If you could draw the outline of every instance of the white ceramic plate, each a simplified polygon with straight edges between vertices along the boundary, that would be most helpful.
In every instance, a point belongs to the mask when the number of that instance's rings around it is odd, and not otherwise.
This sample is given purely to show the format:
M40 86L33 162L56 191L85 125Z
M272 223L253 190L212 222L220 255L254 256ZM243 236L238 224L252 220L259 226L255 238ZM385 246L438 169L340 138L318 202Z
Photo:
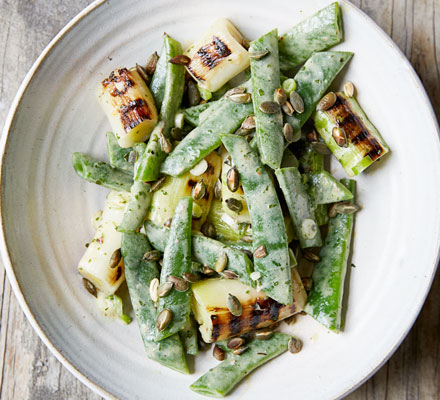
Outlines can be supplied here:
M71 153L78 150L105 159L104 133L109 126L95 99L95 87L112 68L143 63L151 52L161 48L161 36L164 31L187 44L198 36L219 16L229 17L249 39L255 38L277 26L282 33L298 21L329 3L323 0L264 2L250 0L213 2L160 0L142 1L109 1L94 4L75 18L49 46L28 74L14 103L2 139L3 152L1 191L3 235L2 256L13 288L27 316L40 336L67 368L85 383L104 396L131 399L200 398L187 388L198 376L217 363L210 354L200 355L192 365L192 376L183 376L147 360L135 322L128 327L103 320L96 312L94 301L83 289L75 267L93 233L89 217L102 206L106 190L81 181L71 168ZM356 266L351 271L345 332L338 335L328 332L306 316L290 329L304 341L304 350L296 356L286 354L255 372L232 393L231 399L295 398L330 399L344 395L370 376L395 350L415 320L430 287L437 261L440 227L440 154L438 130L432 110L421 83L409 64L389 38L366 16L348 2L342 1L346 41L336 48L354 51L355 55L343 77L356 83L359 100L394 152L358 178L359 202L363 207L356 219L353 262Z

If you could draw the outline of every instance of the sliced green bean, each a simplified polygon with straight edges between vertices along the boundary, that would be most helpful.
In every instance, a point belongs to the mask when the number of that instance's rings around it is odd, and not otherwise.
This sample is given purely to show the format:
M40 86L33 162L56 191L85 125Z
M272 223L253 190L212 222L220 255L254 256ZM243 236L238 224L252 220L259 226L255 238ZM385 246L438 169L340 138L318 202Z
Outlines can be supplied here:
M160 280L161 283L168 282L170 275L182 279L183 273L190 273L192 269L191 256L191 235L192 209L193 201L192 197L183 197L176 206L169 233L169 239L165 248ZM172 317L168 325L158 332L156 338L157 342L172 335L180 331L187 325L190 314L191 291L188 283L187 290L180 289L175 285L167 296L159 298L158 309L159 314L165 310L170 310Z
M252 150L245 138L235 135L221 135L222 142L230 154L233 161L239 172L241 181L248 206L252 224L253 247L254 253L254 270L262 275L258 281L258 286L270 297L282 304L291 304L293 300L291 276L286 229L282 212L275 188L270 176L258 157Z
M266 340L254 340L247 345L248 349L241 355L228 354L228 358L218 365L210 370L189 387L197 393L213 397L224 397L246 376L255 369L277 356L287 351L289 342L291 336L277 331L272 337Z
M227 264L226 268L234 272L238 275L238 279L249 286L255 287L255 282L250 279L250 275L253 271L253 266L247 255L239 250L229 247L218 241L193 232L192 237L192 256L196 261L213 269L214 269L219 256L224 252L227 257ZM145 232L154 248L163 252L166 247L170 233L168 228L158 226L148 221L144 224Z
M353 194L341 183L329 173L326 171L320 171L322 172L313 173L309 174L310 181L311 187L316 204L328 204L336 202L351 200L353 198Z
M169 139L171 130L174 126L175 122L175 117L181 105L184 90L185 76L184 66L170 63L168 61L175 56L182 53L182 48L180 43L169 36L165 35L164 42L165 50L159 61L164 57L166 60L166 81L164 95L160 113L159 121L151 134L146 150L140 156L139 167L136 171L135 180L140 180L148 182L159 179L161 165L166 157L166 153L162 149L160 141L161 134Z
M179 333L181 339L183 343L186 353L192 355L197 355L199 350L198 345L198 337L196 324L193 318L190 317L187 324Z
M351 58L354 54L350 52L343 52L330 51L328 52L314 53L299 71L294 78L297 83L297 87L296 91L301 97L304 103L304 112L300 114L296 114L296 117L299 121L300 126L302 127L315 110L317 104L326 92L335 78Z
M320 260L315 266L313 274L313 285L309 295L305 311L319 322L328 328L336 332L340 332L341 326L342 303L344 286L353 228L354 220L354 214L338 214L334 217L330 218L328 233L323 247L320 252ZM340 180L355 196L355 181L346 179Z
M128 157L133 148L124 148L120 147L114 133L110 132L106 132L106 138L107 152L110 164L112 167L121 169L133 175L133 163L128 162Z
M277 112L271 113L266 113L262 111L260 107L263 102L273 102L275 90L281 86L280 79L278 48L278 34L276 29L250 43L249 53L253 52L268 51L268 54L260 58L251 58L250 62L252 85L252 96L254 109L256 128L256 135L258 135L258 144L261 160L272 168L275 169L280 167L283 153L284 142L283 133L283 119L280 107Z
M152 198L151 188L150 184L136 181L131 188L131 197L121 222L117 229L120 232L136 232L145 220Z
M182 344L178 335L174 335L158 343L154 341L156 329L156 322L157 312L153 301L150 296L149 289L150 283L154 278L158 278L159 274L157 266L155 262L148 262L143 259L144 254L152 249L151 248L145 235L138 233L125 233L122 235L121 250L124 260L126 281L129 291L130 297L146 352L149 358L177 371L188 374L189 372Z
M319 227L315 218L313 205L306 188L303 184L298 168L291 167L289 168L283 168L276 170L275 174L287 204L292 220L294 229L297 237L300 243L301 248L318 247L322 246L322 241Z
M312 16L296 25L279 38L280 65L282 70L289 70L303 64L313 53L326 50L342 41L343 35L341 13L337 1L320 10Z
M164 40L160 56L157 62L156 68L152 78L150 86L150 90L152 94L158 111L161 109L162 104L165 94L166 80L168 63L167 50L167 45L168 37L165 33Z
M76 173L82 178L90 182L98 184L110 189L129 192L134 180L131 175L119 169L115 168L104 162L96 160L89 156L75 151L72 156L72 162Z
M220 133L233 133L241 124L245 118L253 113L253 107L251 103L243 104L236 103L227 98L220 100L221 104L213 113L209 115L203 123L189 133L175 148L162 165L161 172L168 175L177 176L183 174L208 155L212 151L221 145Z

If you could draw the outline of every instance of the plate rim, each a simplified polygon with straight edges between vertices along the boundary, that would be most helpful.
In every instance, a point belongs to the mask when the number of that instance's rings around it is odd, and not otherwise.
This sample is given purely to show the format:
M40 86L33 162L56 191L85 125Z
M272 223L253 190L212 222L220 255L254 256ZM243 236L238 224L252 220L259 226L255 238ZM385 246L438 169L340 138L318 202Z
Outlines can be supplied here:
M0 196L0 253L7 277L20 306L30 324L39 337L63 366L79 380L93 391L106 399L118 399L110 393L87 377L63 355L62 351L53 344L41 327L31 310L17 280L9 253L5 235L4 226L2 200ZM25 76L11 104L2 130L0 144L0 186L3 178L3 164L9 135L18 108L27 88L41 65L63 37L85 17L108 1L106 0L94 0L67 23L43 50ZM439 124L432 105L425 88L415 69L402 51L392 39L377 23L362 10L348 0L336 0L345 6L358 13L366 22L372 26L399 56L408 69L417 86L432 120L436 133L437 141L440 145L440 131ZM350 387L344 388L344 392L339 394L337 398L343 398L354 391L374 375L391 357L399 347L415 323L430 292L440 262L440 238L437 238L437 253L431 275L424 294L420 298L414 314L407 328L400 337L396 338L394 345L378 364L374 368L367 372L361 380Z

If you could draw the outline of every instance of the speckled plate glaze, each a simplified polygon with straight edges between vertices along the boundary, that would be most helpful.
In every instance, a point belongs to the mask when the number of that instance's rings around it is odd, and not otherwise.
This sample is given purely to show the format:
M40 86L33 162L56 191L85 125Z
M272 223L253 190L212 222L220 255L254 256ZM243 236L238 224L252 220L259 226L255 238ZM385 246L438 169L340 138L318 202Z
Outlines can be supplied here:
M185 377L146 359L136 323L126 326L106 321L97 314L93 298L84 291L76 270L76 265L93 233L90 217L103 203L107 190L79 180L71 166L71 152L80 151L105 158L104 132L110 128L95 98L95 87L113 68L143 63L151 52L161 48L161 36L164 31L187 44L197 37L219 16L229 17L247 37L253 39L275 27L282 33L298 21L329 3L323 0L281 0L274 5L250 0L213 2L160 0L95 2L80 14L54 39L29 72L14 102L2 137L1 198L2 237L1 252L12 287L29 320L42 339L72 373L102 396L126 399L202 399L187 387L207 369L217 364L210 354L202 354L190 363L193 374ZM231 394L230 399L265 399L269 398L332 399L345 395L373 374L387 359L402 341L418 314L429 289L437 265L440 231L440 150L437 125L424 89L410 65L390 39L364 14L344 0L342 4L346 41L337 48L356 52L340 81L348 78L356 84L359 100L392 149L392 153L358 178L359 202L363 207L356 219L353 262L357 267L351 269L345 332L338 335L328 332L308 317L303 317L289 329L304 341L304 350L298 355L285 354L252 374Z

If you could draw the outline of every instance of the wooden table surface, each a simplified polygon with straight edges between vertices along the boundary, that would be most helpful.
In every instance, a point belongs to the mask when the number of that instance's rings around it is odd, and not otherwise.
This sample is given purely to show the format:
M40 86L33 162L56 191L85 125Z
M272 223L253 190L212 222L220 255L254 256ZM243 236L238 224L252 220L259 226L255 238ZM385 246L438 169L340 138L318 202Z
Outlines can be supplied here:
M100 398L80 382L61 365L40 340L26 319L12 292L3 268L0 267L1 322L0 335L0 399L36 399L40 400L61 399L96 399ZM403 343L389 361L369 380L347 398L351 400L393 400L440 399L440 268L431 291L416 323ZM24 76L40 53L49 42L68 21L92 1L88 0L0 0L0 125L2 126L13 98ZM432 102L438 118L440 117L440 78L438 61L440 57L440 0L356 0L352 1L378 23L407 56L421 78Z

